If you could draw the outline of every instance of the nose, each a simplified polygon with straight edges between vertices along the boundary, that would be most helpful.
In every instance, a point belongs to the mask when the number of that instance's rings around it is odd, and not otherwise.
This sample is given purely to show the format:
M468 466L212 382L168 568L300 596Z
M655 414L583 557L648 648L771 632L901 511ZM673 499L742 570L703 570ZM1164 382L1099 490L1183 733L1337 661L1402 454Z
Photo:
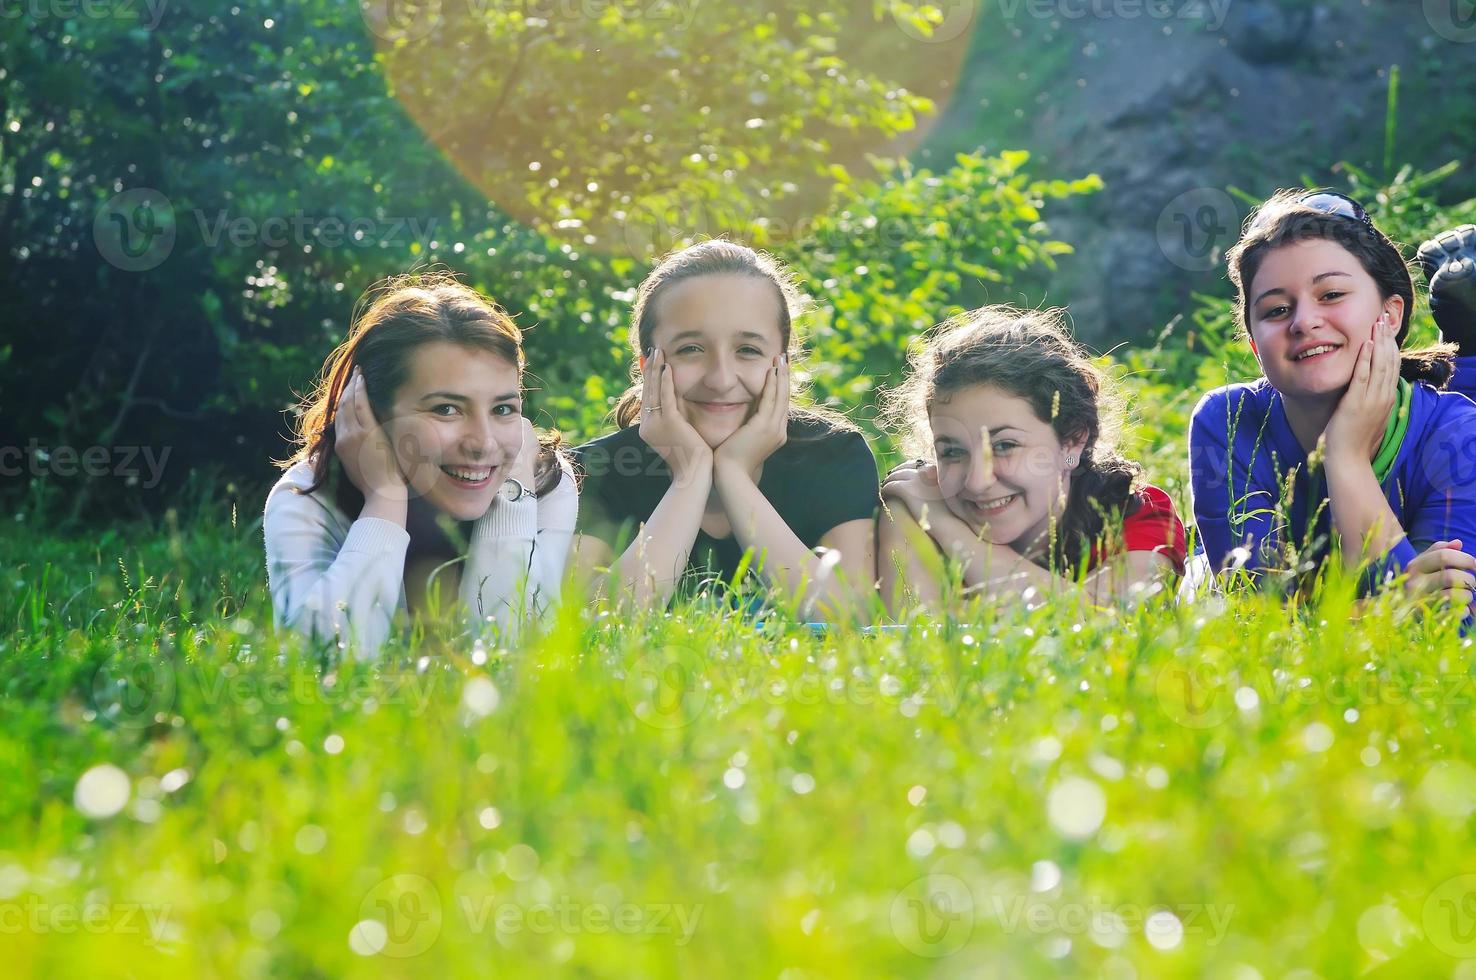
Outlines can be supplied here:
M475 414L468 417L463 427L460 442L461 451L466 454L469 462L480 462L490 454L494 441L493 421L487 417Z
M736 371L733 362L725 355L721 353L715 353L709 359L705 367L703 378L703 385L716 394L726 393L731 389L736 379Z
M1304 334L1323 324L1324 320L1313 304L1300 304L1288 329L1292 334Z
M967 494L977 497L995 483L994 461L986 443L985 451L972 455L966 476L963 489Z

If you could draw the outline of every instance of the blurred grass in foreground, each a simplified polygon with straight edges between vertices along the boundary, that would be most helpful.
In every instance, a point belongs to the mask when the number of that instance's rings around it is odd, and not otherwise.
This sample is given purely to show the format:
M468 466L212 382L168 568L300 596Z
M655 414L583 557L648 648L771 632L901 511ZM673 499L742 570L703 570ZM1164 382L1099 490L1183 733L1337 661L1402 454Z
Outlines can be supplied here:
M483 649L437 629L377 667L333 663L272 630L256 527L208 515L72 541L31 537L19 523L0 536L5 632L0 658L0 943L10 975L264 976L558 974L617 976L1352 976L1380 966L1391 976L1475 974L1476 864L1470 838L1476 797L1469 655L1453 626L1417 622L1393 602L1356 610L1343 587L1296 611L1254 595L1080 618L1053 602L1031 612L979 609L971 621L876 635L813 635L789 622L752 623L698 604L638 622L617 622L574 601L544 639L519 650Z

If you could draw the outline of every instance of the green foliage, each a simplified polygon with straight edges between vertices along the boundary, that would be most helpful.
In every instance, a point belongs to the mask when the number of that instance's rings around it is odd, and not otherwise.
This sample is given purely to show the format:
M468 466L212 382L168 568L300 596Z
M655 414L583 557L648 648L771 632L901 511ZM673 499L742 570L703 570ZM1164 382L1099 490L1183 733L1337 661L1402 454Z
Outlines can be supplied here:
M1017 293L1038 270L1054 268L1054 256L1071 252L1069 244L1051 239L1041 213L1047 202L1099 190L1102 182L1094 175L1070 182L1033 180L1023 171L1030 155L1023 151L1007 151L997 156L959 155L950 169L939 174L902 165L885 181L840 185L834 202L811 235L785 252L807 279L820 305L809 324L812 374L818 394L835 405L871 412L879 383L899 381L909 346L921 333L950 316L987 302L1022 301Z

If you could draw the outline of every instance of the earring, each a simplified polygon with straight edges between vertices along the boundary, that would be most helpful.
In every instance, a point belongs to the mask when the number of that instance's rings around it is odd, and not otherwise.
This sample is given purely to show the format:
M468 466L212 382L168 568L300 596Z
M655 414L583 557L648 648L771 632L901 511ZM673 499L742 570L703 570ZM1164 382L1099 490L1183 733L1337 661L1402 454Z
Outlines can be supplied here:
M1078 457L1074 456L1068 456L1066 462L1068 467L1073 468L1077 466L1078 461Z

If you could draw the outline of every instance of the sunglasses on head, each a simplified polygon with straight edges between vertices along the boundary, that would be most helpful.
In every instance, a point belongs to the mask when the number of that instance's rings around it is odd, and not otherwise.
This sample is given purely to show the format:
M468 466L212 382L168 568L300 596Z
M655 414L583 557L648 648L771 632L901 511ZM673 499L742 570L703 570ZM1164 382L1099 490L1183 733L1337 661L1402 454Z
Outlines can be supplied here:
M1334 191L1311 191L1295 199L1294 203L1308 207L1331 215L1348 218L1361 222L1366 228L1373 229L1372 220L1362 205L1350 197ZM1264 222L1257 220L1249 231L1256 231Z

